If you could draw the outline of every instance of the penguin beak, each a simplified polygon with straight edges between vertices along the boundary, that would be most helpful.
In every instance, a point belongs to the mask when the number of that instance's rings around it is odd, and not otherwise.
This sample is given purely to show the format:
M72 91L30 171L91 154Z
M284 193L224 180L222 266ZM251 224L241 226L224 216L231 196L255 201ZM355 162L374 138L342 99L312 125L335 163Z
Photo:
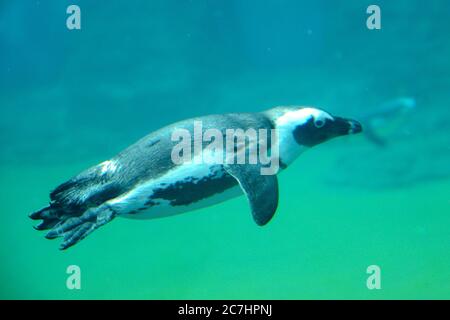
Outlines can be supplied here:
M359 122L355 120L338 117L334 117L334 122L333 124L335 132L338 136L346 135L355 134L362 132L362 126Z

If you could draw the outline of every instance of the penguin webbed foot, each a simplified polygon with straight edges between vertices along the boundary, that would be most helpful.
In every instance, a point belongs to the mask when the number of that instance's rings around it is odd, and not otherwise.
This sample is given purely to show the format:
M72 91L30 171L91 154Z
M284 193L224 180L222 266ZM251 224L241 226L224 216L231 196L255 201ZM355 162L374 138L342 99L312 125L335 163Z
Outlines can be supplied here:
M63 237L63 241L60 247L62 251L74 245L86 237L101 226L112 220L115 216L114 212L107 207L100 207L98 208L92 208L87 210L80 216L67 217L66 219L60 220L46 218L42 223L35 227L36 229L40 230L51 229L45 236L48 239L54 239L59 237ZM32 213L31 218L36 218L40 215L33 215ZM40 216L41 220L42 216Z
M43 220L37 225L33 227L37 230L44 230L51 229L55 226L61 221L61 216L65 213L58 208L50 204L50 205L30 214L29 217L30 218L34 220Z
M64 238L59 248L62 250L64 250L74 245L86 237L96 229L99 227L96 223L92 222L86 222L64 233Z

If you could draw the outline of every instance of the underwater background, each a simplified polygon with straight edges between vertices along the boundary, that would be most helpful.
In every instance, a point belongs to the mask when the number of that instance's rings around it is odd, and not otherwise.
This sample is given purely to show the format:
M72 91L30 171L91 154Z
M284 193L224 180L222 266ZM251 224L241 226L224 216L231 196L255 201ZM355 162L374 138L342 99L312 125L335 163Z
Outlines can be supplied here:
M253 0L190 0L112 1L62 0L18 1L0 0L0 299L340 299L450 299L450 3L446 0L349 1ZM362 135L340 138L308 150L279 176L280 192L279 208L273 220L262 229L254 224L245 196L212 207L164 219L144 220L116 219L67 251L58 251L59 240L47 241L42 232L35 231L28 214L48 204L50 190L84 169L109 158L151 131L181 119L216 113L261 111L279 105L314 105L338 115L356 118L375 112L389 100L410 96L415 102L414 109L376 126L386 143L378 146ZM81 8L81 30L66 29L67 8L72 3ZM381 30L368 30L366 7L376 3L381 9ZM381 290L368 290L366 268L372 264L381 267ZM81 269L81 290L67 290L67 266L78 265Z

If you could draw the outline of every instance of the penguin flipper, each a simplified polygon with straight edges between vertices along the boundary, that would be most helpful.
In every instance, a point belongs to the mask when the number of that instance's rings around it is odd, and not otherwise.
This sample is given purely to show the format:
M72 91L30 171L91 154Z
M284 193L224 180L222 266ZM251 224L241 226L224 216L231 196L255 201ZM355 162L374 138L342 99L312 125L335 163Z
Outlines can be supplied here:
M224 166L226 172L235 178L248 199L251 207L253 218L258 225L262 226L268 223L275 213L278 205L278 183L276 175L262 175L260 170L262 166L256 165L244 165L235 164Z

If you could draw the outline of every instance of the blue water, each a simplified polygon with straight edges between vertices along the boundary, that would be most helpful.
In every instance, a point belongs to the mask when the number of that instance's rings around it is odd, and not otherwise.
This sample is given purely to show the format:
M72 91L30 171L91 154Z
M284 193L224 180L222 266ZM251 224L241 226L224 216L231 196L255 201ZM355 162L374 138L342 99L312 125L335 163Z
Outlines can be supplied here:
M212 299L216 298L277 299L363 299L450 298L450 127L449 120L450 92L450 4L445 0L376 1L381 9L381 30L369 30L366 25L368 1L294 0L271 1L211 0L117 1L51 0L43 1L0 1L0 241L0 299L83 299L87 298L164 299ZM58 251L59 240L48 241L42 232L35 231L28 214L48 204L51 189L90 166L106 160L151 131L181 119L216 113L261 111L279 105L314 105L336 114L357 119L397 97L414 97L417 108L379 125L378 132L388 142L384 147L376 146L362 135L337 139L307 151L279 178L280 190L279 208L273 220L263 228L255 226L245 197L186 214L163 219L140 221L116 219L67 251ZM66 8L73 3L81 8L81 30L66 29ZM66 286L68 265L81 267L81 290L69 290ZM381 269L381 289L368 290L366 268L375 264Z

